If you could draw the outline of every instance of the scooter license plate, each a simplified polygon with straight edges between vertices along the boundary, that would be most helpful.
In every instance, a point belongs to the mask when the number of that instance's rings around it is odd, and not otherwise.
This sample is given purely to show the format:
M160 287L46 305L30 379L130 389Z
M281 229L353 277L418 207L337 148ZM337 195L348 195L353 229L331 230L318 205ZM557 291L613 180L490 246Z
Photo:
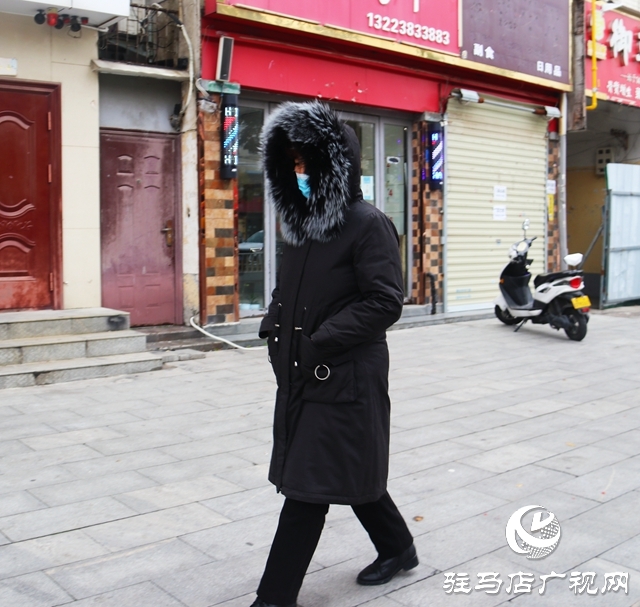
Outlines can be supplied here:
M576 297L571 299L574 309L580 309L584 308L591 307L591 303L588 296L584 295L585 296Z

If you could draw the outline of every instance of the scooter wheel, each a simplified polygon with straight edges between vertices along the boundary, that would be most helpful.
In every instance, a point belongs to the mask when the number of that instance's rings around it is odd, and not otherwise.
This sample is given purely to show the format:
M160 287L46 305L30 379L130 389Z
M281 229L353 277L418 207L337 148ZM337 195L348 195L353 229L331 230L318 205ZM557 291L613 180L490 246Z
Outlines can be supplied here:
M514 318L509 312L508 310L502 310L497 304L494 309L495 314L498 319L503 323L507 325L514 325L518 323L519 319Z
M564 329L566 334L571 340L578 341L583 340L587 332L587 319L584 314L577 310L570 310L565 314L572 326Z

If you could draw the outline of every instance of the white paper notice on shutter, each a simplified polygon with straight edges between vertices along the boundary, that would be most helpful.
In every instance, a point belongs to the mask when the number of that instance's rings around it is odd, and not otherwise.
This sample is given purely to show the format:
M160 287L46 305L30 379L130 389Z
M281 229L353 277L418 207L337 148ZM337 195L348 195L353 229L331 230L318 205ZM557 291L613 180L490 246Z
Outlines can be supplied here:
M498 201L507 201L507 187L503 185L494 185L493 200Z
M493 221L506 221L507 217L507 210L506 205L493 205Z

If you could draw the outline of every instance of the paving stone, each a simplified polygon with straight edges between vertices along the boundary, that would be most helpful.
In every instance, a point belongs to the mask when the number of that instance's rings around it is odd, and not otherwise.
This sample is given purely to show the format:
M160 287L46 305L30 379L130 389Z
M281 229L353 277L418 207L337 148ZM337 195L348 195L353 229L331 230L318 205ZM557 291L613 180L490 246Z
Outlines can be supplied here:
M81 600L73 603L73 607L183 607L184 604L162 590L154 584L149 582L145 582L102 594Z
M461 563L454 568L436 572L431 576L414 584L391 593L386 597L406 607L423 607L427 605L431 607L447 607L472 604L481 607L495 607L499 605L505 605L513 597L505 592L506 587L504 583L509 581L508 575L519 570L512 563L493 554L484 556ZM494 572L500 574L499 579L503 581L498 594L491 594L481 589L476 589L480 581L478 574L484 572ZM444 583L446 579L445 573L466 573L468 582L465 586L470 592L447 592Z
M113 552L130 549L206 529L229 522L229 520L208 508L199 504L188 504L102 524L95 525L85 530L86 534Z
M597 400L580 405L574 406L563 411L567 414L579 416L588 419L597 419L630 409L632 405L618 403L608 398Z
M177 460L158 449L143 449L141 450L66 464L62 467L70 472L76 477L85 478L111 474L129 470L141 470L175 462Z
M634 490L640 488L640 477L637 466L629 465L630 460L625 460L621 463L607 466L583 475L556 486L557 489L576 495L582 496L597 501L604 502Z
M446 464L392 479L388 483L389 491L396 504L410 503L416 500L466 486L483 479L495 476L490 472L456 462Z
M190 480L164 484L146 489L127 492L117 496L117 500L139 513L144 513L153 511L211 499L219 496L243 492L243 487L213 476L195 478Z
M201 477L208 476L212 474L219 475L231 471L239 471L251 465L247 461L227 453L193 459L145 468L140 472L159 483L171 483Z
M247 436L236 434L218 437L214 440L208 439L164 447L163 451L180 460L191 459L227 452L235 452L234 455L240 455L237 451L249 448L262 444L257 441Z
M394 454L390 461L390 469L389 478L395 478L437 466L444 463L453 462L476 453L478 450L473 448L447 441L436 443Z
M448 571L471 559L485 555L504 546L506 542L504 532L509 516L516 509L509 505L462 520L416 537L416 545L423 560L439 571Z
M130 436L90 442L88 446L96 450L105 455L109 455L120 454L135 451L157 448L185 442L189 440L187 437L177 433L166 431L168 432L146 434L141 436Z
M43 468L80 461L97 458L101 455L92 449L84 445L70 445L72 446L62 447L40 451L35 451L29 450L28 452L3 458L0 462L0 473L9 474L14 474L20 471L26 473L39 470Z
M48 525L47 512L88 526L13 543L0 532L0 566L10 566L1 577L45 570L72 595L63 604L93 605L168 605L247 607L253 601L283 499L267 481L275 384L263 351L246 355L225 350L198 361L180 362L151 376L140 375L7 391L8 405L0 408L0 473L0 513L6 517L38 515L31 526ZM505 572L528 567L539 575L550 566L572 568L600 559L640 535L638 512L640 465L637 435L640 428L640 382L634 380L640 360L628 321L594 314L578 367L566 358L576 345L544 328L525 329L516 335L490 320L390 333L392 400L391 477L389 490L415 534L423 573L453 562L452 567L503 563ZM442 588L442 573L429 577L399 576L400 589L391 584L368 590L355 585L354 574L375 557L370 541L349 507L332 507L299 602L300 607L369 605L379 607L467 604L469 597L447 595ZM504 531L509 515L526 503L539 503L558 515L564 536L553 557L534 563L515 555L506 545ZM121 520L97 522L70 513L103 492L127 488L140 475L152 486L113 494L118 505L130 513ZM55 550L37 550L37 541L68 537L75 533L84 536L66 560L63 540ZM44 449L58 441L85 440L80 433L89 429L129 435ZM517 606L529 597L504 594L497 600ZM63 506L45 507L35 496L71 502ZM475 591L472 602L481 606L499 604ZM616 474L604 497L596 495L611 479L592 466ZM534 457L531 463L503 473L523 456ZM496 459L486 470L468 463L473 457L485 462ZM90 553L95 548L120 552L108 555ZM638 548L632 543L624 549L631 554ZM570 461L572 474L560 471ZM31 544L33 551L12 552ZM561 607L575 603L571 594ZM96 533L106 546L89 536ZM21 439L42 451L31 450ZM174 586L159 590L169 580Z
M81 561L102 555L107 554L108 550L89 537L82 531L72 531L20 542L0 547L0 580L34 572L59 565Z
M506 500L517 501L549 487L555 487L576 478L569 474L548 469L533 464L515 469L502 474L483 479L468 486L473 489L483 493L487 493Z
M137 513L111 498L100 498L67 505L52 507L42 511L34 511L0 518L0 531L14 541L19 541L67 531L134 515Z
M223 496L202 502L202 504L231 520L240 520L266 513L277 512L281 510L284 499L282 495L276 493L275 488L271 485L256 489L244 491L237 495L231 495Z
M45 504L26 491L19 491L21 492L9 493L0 496L0 518L31 511L46 508Z
M300 603L306 607L355 607L405 586L413 585L434 574L434 569L427 564L421 563L415 568L407 572L402 572L395 576L391 582L381 586L361 586L356 583L355 578L358 572L369 563L371 559L365 555L334 566L325 568L309 574L305 578L299 597Z
M183 535L181 540L217 560L222 560L239 557L255 550L269 548L273 539L278 522L278 515L273 511L268 513L246 518L238 521L230 521L211 528ZM322 559L318 557L318 550L313 558L317 562L322 563ZM328 525L322 535L323 541L328 529Z
M200 566L208 562L209 558L177 539L173 539L162 542L92 559L78 563L53 568L44 571L48 576L77 599L81 599L105 593L155 579L164 579L182 571L190 572L197 571ZM215 582L219 584L219 579Z
M137 416L127 412L115 412L94 416L85 416L75 413L72 419L57 421L53 420L46 422L51 426L60 432L66 432L91 429L94 428L106 427L118 424L140 420Z
M72 473L59 466L52 466L39 470L28 470L20 472L8 472L0 477L0 495L37 487L73 480L76 478Z
M70 602L73 598L41 572L37 572L0 581L0 605L11 607L52 607Z
M558 605L573 607L584 606L587 602L590 606L599 607L628 607L640 599L640 588L636 582L640 577L640 572L627 567L622 569L628 574L628 594L621 590L614 592L602 592L605 587L605 574L621 570L618 564L610 562L602 558L595 558L581 564L576 568L576 572L591 572L595 574L594 583L590 583L580 587L580 590L571 590L571 571L567 572L566 578L562 579L549 580L543 595L539 594L540 587L530 594L522 594L508 604L517 607L526 607L533 606L554 607ZM586 592L591 590L592 594Z
M30 449L19 440L8 440L0 442L0 457L3 458L17 455L25 453L30 453L33 451Z
M623 570L630 568L640 571L640 535L638 535L621 543L610 550L602 553L602 558L614 563ZM634 581L634 586L638 587L640 583L640 575Z
M544 458L547 454L545 450L534 445L519 443L502 446L492 450L462 458L462 462L475 467L485 469L492 472L501 473L534 463Z
M595 443L595 446L614 451L618 451L630 455L637 455L640 451L640 429L636 429L619 434L615 436L606 438Z
M201 566L184 568L180 571L168 573L162 577L158 576L153 579L154 583L189 607L208 607L219 604L242 595L254 594L264 569L268 553L267 548L249 552L240 557L217 561Z
M55 430L46 424L33 423L27 418L20 417L18 418L10 418L6 419L0 423L0 441L6 441L16 439L20 439L55 433Z
M544 459L538 462L539 466L550 468L565 472L579 476L617 462L629 458L626 454L590 445L583 447L577 448L565 453Z
M417 536L437 529L444 528L452 524L494 509L506 503L506 500L501 499L466 488L462 488L435 495L402 506L402 512L413 535Z
M137 489L142 489L157 484L147 477L134 471L128 471L94 478L83 479L30 490L31 494L49 506L57 506L101 497L114 496Z

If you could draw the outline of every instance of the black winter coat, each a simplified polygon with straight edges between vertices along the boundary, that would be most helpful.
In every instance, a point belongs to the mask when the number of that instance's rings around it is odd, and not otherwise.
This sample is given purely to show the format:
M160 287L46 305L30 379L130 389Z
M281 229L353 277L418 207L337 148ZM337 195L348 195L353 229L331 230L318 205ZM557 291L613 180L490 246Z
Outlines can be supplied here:
M385 492L388 473L390 406L388 394L388 351L385 330L399 318L404 300L397 231L385 214L363 201L360 185L360 150L356 135L325 105L314 103L284 103L265 125L262 135L264 163L271 199L279 214L285 244L276 290L259 332L268 337L269 355L278 384L274 423L274 441L269 478L286 497L314 503L360 504L377 500ZM286 153L293 145L304 158L312 194L307 201L297 187L292 158Z

